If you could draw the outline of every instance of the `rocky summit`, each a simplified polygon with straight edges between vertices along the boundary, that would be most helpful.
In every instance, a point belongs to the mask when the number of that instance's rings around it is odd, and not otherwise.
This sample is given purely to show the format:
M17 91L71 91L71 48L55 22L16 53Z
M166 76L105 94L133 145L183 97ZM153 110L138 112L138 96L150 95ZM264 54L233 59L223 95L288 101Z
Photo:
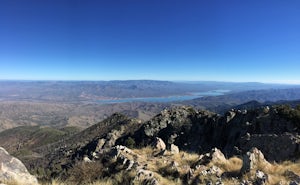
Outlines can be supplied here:
M273 161L282 161L298 157L300 153L299 144L300 144L299 129L300 124L295 118L291 119L287 118L282 107L263 107L252 110L230 110L222 116L208 111L197 111L189 107L182 107L169 110L165 110L151 120L147 122L138 130L132 136L138 145L147 145L152 142L155 137L162 138L169 148L173 144L177 145L182 150L200 153L207 152L216 147L222 150L225 154L230 156L243 154L248 151L253 147L259 148L265 155L268 160Z
M282 105L277 106L260 106L254 109L232 109L221 115L205 110L196 110L190 107L184 106L166 109L148 121L143 123L136 119L132 119L117 113L103 121L91 127L50 144L33 149L34 156L21 158L31 173L36 175L41 183L49 183L56 179L67 184L86 184L98 182L100 184L145 184L149 185L168 184L283 184L300 184L300 138L299 134L300 124L300 109ZM27 179L31 177L24 166L18 172L21 177ZM10 164L11 158L1 156L2 164ZM6 178L3 165L1 167L2 179ZM9 156L3 149L1 155Z

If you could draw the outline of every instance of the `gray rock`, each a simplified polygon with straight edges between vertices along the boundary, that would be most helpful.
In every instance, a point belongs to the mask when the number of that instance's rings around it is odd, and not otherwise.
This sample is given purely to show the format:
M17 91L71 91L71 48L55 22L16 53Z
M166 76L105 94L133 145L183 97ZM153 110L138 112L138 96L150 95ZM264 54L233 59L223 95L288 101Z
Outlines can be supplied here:
M156 136L155 141L153 144L154 148L160 151L166 150L166 145L162 139L157 137Z
M102 139L99 139L96 147L96 151L101 151L106 141L104 138L100 138Z
M249 137L247 135L243 137L239 140L240 149L245 150L243 151L248 150L253 147L255 147L260 148L268 160L273 161L273 160L278 161L289 159L296 157L299 152L300 154L300 148L298 147L300 144L300 136L296 134L286 133L282 133L284 134L254 134Z
M199 160L196 164L195 166L204 165L208 164L209 163L215 163L227 161L227 160L224 155L219 149L215 148L213 148L210 152L203 155L201 155Z
M178 165L179 166L178 162L174 161L171 162L171 167L175 169L177 169Z
M229 122L235 117L236 113L234 111L231 111L227 112L225 116L226 116L226 122L228 123Z
M294 171L288 170L286 171L285 171L284 175L290 179L295 182L300 183L300 176L293 172Z
M257 170L255 174L256 178L255 183L257 185L262 185L266 184L267 180L268 180L268 176L266 174L259 170Z
M253 183L251 181L247 180L243 180L240 184L241 185L252 185Z
M25 166L20 160L16 158L11 156L4 148L0 147L0 181L9 182L16 182L23 185L38 185L38 183L37 178L31 175L28 171Z
M211 161L215 163L218 162L225 161L227 160L224 155L219 149L215 148L213 148L210 153L211 159Z
M135 181L138 181L142 183L140 184L147 185L159 185L159 182L158 181L154 176L153 172L148 170L140 169L140 171L139 169L135 178Z
M84 156L83 159L83 161L88 163L93 161L87 156Z
M222 170L218 167L213 165L213 166L208 169L207 171L207 175L216 175L217 177L221 177L222 174Z
M172 143L170 149L172 154L178 154L179 153L179 149L178 146L177 146L173 144Z
M299 183L295 181L292 181L288 184L291 185L299 185Z
M270 165L270 164L264 157L263 153L259 150L257 148L253 148L243 156L243 165L241 171L243 173L244 173L248 172L252 170L256 170L257 169L260 164L260 166L264 166L266 167Z

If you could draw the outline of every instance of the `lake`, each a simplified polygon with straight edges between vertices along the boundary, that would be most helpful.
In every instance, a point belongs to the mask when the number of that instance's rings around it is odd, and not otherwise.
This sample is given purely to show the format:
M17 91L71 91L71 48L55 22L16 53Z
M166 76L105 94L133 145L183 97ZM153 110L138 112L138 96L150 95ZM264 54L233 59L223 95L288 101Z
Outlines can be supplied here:
M181 101L190 100L207 96L218 96L223 95L231 90L211 90L213 91L199 92L195 93L191 93L188 95L169 96L167 97L151 97L133 98L123 98L119 99L103 100L97 100L97 103L104 104L122 103L133 102L144 102L161 103L174 102Z

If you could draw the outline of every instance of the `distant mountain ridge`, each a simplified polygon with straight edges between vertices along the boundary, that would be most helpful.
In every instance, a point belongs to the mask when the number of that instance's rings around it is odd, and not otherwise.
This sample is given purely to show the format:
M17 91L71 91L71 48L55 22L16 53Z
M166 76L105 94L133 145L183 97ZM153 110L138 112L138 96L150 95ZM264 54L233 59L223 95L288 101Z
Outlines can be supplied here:
M223 95L218 96L214 96L204 97L186 101L180 102L183 105L189 105L198 108L208 109L209 110L220 113L223 113L229 109L234 108L239 105L242 104L253 101L255 101L251 103L259 104L258 103L263 105L270 104L277 104L273 102L278 102L277 105L281 102L284 103L290 101L300 100L300 88L290 88L286 89L272 89L254 90L238 92L234 92Z
M294 85L269 84L257 83L242 83L220 82L204 82L190 83L166 81L144 80L129 80L127 81L0 81L0 100L20 100L43 101L70 102L93 101L100 99L128 98L143 97L159 97L177 95L182 95L195 92L202 92L221 89L235 91L241 91L257 89L284 88L298 87Z
M40 125L44 125L57 128L68 126L78 126L83 128L87 128L96 122L103 120L116 112L122 113L128 116L137 118L145 121L148 120L165 108L181 105L188 105L200 109L204 109L221 114L225 113L226 111L251 101L256 101L263 105L273 105L273 101L284 104L287 101L300 100L300 88L286 88L286 86L281 86L277 88L272 88L256 90L240 91L230 91L224 95L203 97L187 101L171 102L165 103L155 102L135 102L119 103L102 105L97 102L98 95L90 95L92 94L113 92L118 94L133 92L142 92L151 93L152 90L161 95L161 90L167 89L169 92L176 93L180 92L173 88L180 87L186 90L185 85L179 86L172 82L150 81L114 81L112 82L101 82L104 84L119 84L112 86L107 86L99 84L100 82L5 82L7 86L1 86L0 91L0 131L19 126ZM204 86L197 84L192 86L203 90ZM102 88L110 89L102 93ZM151 84L156 87L151 89ZM216 88L216 86L212 86L208 88Z

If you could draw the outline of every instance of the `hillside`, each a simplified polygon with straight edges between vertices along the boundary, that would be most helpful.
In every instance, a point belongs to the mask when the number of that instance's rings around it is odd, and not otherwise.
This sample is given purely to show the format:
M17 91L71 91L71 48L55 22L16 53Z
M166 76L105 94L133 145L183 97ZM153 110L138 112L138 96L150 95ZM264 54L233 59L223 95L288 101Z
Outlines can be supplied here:
M136 119L129 118L120 114L115 114L101 122L79 132L63 137L59 140L52 140L51 144L42 142L47 138L59 138L64 131L45 131L51 135L39 134L46 132L41 128L31 129L25 128L9 130L1 134L2 138L9 137L10 133L18 135L28 135L40 141L42 146L28 145L35 154L24 158L20 156L29 170L38 176L41 182L49 182L53 177L72 184L97 181L103 181L114 184L146 183L151 181L156 184L188 184L217 183L238 184L244 182L254 183L260 181L270 184L277 184L280 180L287 183L295 181L300 174L300 165L299 161L300 153L299 147L300 141L300 107L292 108L286 105L260 106L249 110L241 109L230 110L223 115L203 110L197 110L190 107L176 107L164 110L159 114L144 123ZM247 163L248 158L260 161L260 162ZM23 137L17 137L13 142L17 142Z
M79 132L79 128L73 127L67 127L60 129L56 129L51 127L41 126L22 126L0 132L0 146L4 147L8 151L13 155L22 158L33 156L40 156L39 154L34 152L34 149L38 148L54 143L70 136L78 132Z
M137 118L145 121L149 119L159 112L164 108L169 106L169 104L159 103L151 103L137 102L117 104L110 104L102 105L94 103L89 104L81 103L42 102L23 101L0 101L0 131L20 126L48 126L58 128L69 126L74 126L84 128L88 127L111 116L114 112L119 112L128 116Z

